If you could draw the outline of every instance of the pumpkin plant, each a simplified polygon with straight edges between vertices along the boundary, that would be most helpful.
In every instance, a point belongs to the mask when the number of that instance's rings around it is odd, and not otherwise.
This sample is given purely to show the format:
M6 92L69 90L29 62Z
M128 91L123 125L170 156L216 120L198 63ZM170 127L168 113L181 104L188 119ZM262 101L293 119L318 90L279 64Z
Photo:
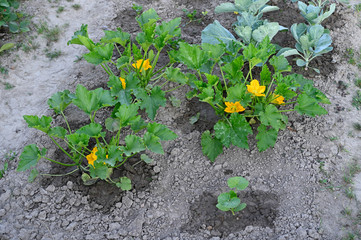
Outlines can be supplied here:
M24 118L30 128L34 128L46 133L53 142L66 156L66 160L60 161L52 159L46 156L47 150L46 148L39 149L36 144L27 145L22 152L18 166L17 171L23 171L32 169L29 179L33 180L38 174L36 166L41 158L57 164L68 167L73 168L68 174L78 171L82 172L82 178L85 184L91 184L100 179L114 184L124 190L129 190L131 186L130 178L122 177L115 179L112 178L113 169L119 168L131 157L146 150L159 154L164 154L161 141L176 139L177 135L165 126L154 122L146 123L138 113L140 107L140 103L124 104L114 109L110 117L106 119L104 126L96 121L96 113L101 109L107 107L113 107L116 103L109 90L98 88L94 90L87 90L83 85L78 85L74 94L67 90L55 93L48 101L49 107L62 116L66 127L56 126L52 126L53 117L47 116L24 115ZM89 123L77 129L71 129L64 112L71 103L83 111L89 118ZM140 159L148 163L153 160L146 154L144 153L140 155ZM124 144L120 144L122 136ZM131 134L124 135L125 131Z
M257 146L260 152L273 147L277 139L279 130L285 129L288 120L286 112L295 111L312 117L328 113L319 103L330 103L324 94L313 86L313 82L298 74L284 75L292 70L285 56L275 56L276 48L267 37L257 46L250 44L244 47L241 43L234 42L229 43L228 48L234 51L227 50L227 45L223 43L214 45L206 43L199 45L180 44L178 59L197 74L188 82L192 90L186 94L188 98L196 97L201 101L210 104L220 119L214 126L212 131L206 131L202 134L201 143L203 153L213 162L223 151L223 147L227 148L233 145L245 149L249 148L248 139L249 135L256 134ZM257 79L255 73L260 70ZM256 66L262 64L261 69Z
M136 35L135 40L132 40L129 33L122 31L119 27L116 31L104 30L105 36L96 43L88 37L87 25L82 25L80 30L76 32L68 44L76 44L85 46L89 51L89 53L84 54L83 58L90 63L101 66L107 72L109 76L108 86L110 89L111 96L115 97L120 104L125 104L129 105L133 102L140 102L140 108L145 110L149 117L153 120L160 106L165 106L166 101L164 88L165 89L170 81L181 84L175 88L186 84L187 76L180 74L178 69L172 67L174 61L171 57L168 63L158 67L158 62L160 55L166 49L170 49L169 44L172 44L179 39L181 32L179 25L181 22L181 18L176 18L167 22L157 23L160 19L154 9L149 9L135 18L140 27L141 31ZM115 56L116 60L112 60ZM166 91L172 91L172 89Z

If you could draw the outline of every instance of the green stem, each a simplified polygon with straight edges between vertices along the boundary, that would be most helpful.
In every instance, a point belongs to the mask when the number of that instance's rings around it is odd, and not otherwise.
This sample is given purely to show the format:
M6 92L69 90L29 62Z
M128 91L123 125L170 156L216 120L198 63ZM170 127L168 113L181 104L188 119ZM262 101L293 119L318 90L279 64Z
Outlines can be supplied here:
M122 54L117 46L117 44L114 44L115 48L116 48L118 53L119 53L120 56L122 56Z
M167 81L163 83L160 87L161 88L165 86L169 81L168 79Z
M68 128L69 134L71 134L72 133L68 122L67 119L64 114L62 110L61 112L61 116L62 115Z
M107 148L110 146L108 144L102 135L101 137L102 139L105 144L106 144Z
M222 77L225 87L227 94L228 92L227 84L225 80L224 74L220 65L221 64L218 64L221 72Z
M45 157L42 157L45 159L57 164L65 166L70 166L68 167L72 166L76 166L77 164L76 163L72 164L67 164L59 162L49 158Z
M284 103L284 105L289 104L293 104L298 102L296 101L292 101L294 102L290 102Z
M101 66L106 72L110 77L111 75L111 74L107 69L105 66L105 64L100 64Z
M69 175L79 170L79 168L77 168L72 171L65 174L39 174L43 176L48 176L59 177Z
M295 109L291 109L287 110L283 110L277 111L280 113L284 112L288 112L295 111Z
M56 142L52 136L49 136L54 143L66 154L69 158L73 160L72 156L67 152Z
M165 73L163 73L161 74L156 77L152 79L150 79L150 81L154 81L159 79L162 78Z
M273 77L272 80L268 87L266 94L265 93L265 98L267 98L271 88L275 79Z
M203 81L203 79L199 70L197 70L197 72L199 76L201 81Z
M164 90L165 93L173 91L179 88L184 86L185 84L181 85L180 85L172 89L165 91Z

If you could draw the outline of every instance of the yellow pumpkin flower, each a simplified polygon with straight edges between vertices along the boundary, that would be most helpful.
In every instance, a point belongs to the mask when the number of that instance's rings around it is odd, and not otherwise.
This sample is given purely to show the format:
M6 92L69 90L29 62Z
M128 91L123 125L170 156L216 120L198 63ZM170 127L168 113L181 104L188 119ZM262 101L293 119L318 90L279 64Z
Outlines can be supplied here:
M240 12L234 11L234 14L238 15L239 13Z
M150 69L148 68L152 68L152 65L151 67L149 59L147 59L143 61L143 59L141 59L136 62L137 63L132 64L133 67L140 70L138 71L141 72L144 70L144 71Z
M270 102L276 104L280 105L283 104L284 104L284 97L280 95L273 94L272 98L274 99Z
M224 110L225 112L230 113L241 112L245 110L245 109L240 103L240 102L236 101L238 102L232 103L234 102L225 102L226 107L227 106Z
M126 82L124 78L120 77L119 78L122 83L123 90L124 89L126 88Z
M260 96L265 96L265 94L263 94L266 88L265 86L261 86L259 85L259 81L257 80L252 80L250 83L250 85L247 85L247 91L259 97Z
M94 168L94 161L97 160L97 157L95 153L98 151L97 147L94 147L90 154L86 156L86 158L88 162L88 164L92 165Z

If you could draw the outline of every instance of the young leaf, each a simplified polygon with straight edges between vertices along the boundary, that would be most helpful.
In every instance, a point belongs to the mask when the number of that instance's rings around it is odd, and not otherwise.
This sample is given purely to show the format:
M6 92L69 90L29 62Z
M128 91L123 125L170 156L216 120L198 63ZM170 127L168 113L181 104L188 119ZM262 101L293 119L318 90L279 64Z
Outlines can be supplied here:
M180 45L179 51L177 56L178 60L182 62L190 68L195 70L199 70L209 59L208 52L203 50L197 45L191 45L187 43L183 42L179 43L179 47Z
M109 61L111 60L113 54L114 46L113 44L107 44L103 46L95 46L91 52L83 55L84 59L88 62L92 64L98 65Z
M121 28L117 28L117 31L103 31L105 32L105 36L101 39L101 42L108 43L117 43L124 47L130 39L130 34L121 30Z
M130 156L135 153L141 152L141 151L145 150L145 148L144 144L139 136L133 135L127 135L125 139L125 141L126 145L124 149L124 153L128 156Z
M28 178L28 182L31 183L35 180L39 173L37 169L35 168L33 169L32 169Z
M232 123L232 128L231 135L229 136L231 139L232 144L241 148L247 149L249 148L248 143L248 135L253 133L252 129L247 121L244 116L237 113L232 113L230 118L229 118L231 125Z
M138 90L135 94L136 96L142 100L141 105L140 104L141 109L145 109L150 119L154 120L156 113L160 106L165 106L166 102L165 94L158 85L157 87L154 87L149 95L144 91Z
M250 94L246 91L247 89L245 85L246 84L237 84L233 86L228 88L227 92L227 96L226 101L231 102L235 102L239 101L243 107L246 107L251 101L251 94Z
M82 127L75 132L78 134L84 134L94 138L105 137L105 132L102 132L102 125L98 123L91 123Z
M319 105L318 106L318 101L316 99L312 98L306 94L302 93L304 94L299 95L298 100L297 98L298 105L295 106L295 110L301 114L301 115L304 114L309 116L314 117L317 115L322 115L327 114L327 112L324 108Z
M75 99L73 99L73 104L80 108L82 110L87 114L89 115L94 111L98 110L99 108L99 101L98 97L93 91L89 91L83 86L79 84L76 89Z
M73 44L84 45L80 39L79 40L79 36L84 36L82 37L88 38L88 34L87 29L88 25L86 24L82 24L81 28L78 32L77 30L72 37L72 39L67 42L67 45ZM88 47L90 46L86 46L90 51L92 49Z
M224 121L220 120L215 124L213 128L214 128L216 138L220 140L224 146L228 148L230 146L231 142L231 138L229 137L231 134L231 132L232 130L230 125Z
M265 85L268 86L270 84L271 80L271 73L267 65L266 64L262 66L262 70L260 74L261 85Z
M182 85L187 83L188 79L186 75L180 71L180 68L167 67L165 71L165 78L170 81L176 82L177 83L182 84Z
M145 154L141 154L141 160L142 160L147 163L149 164L150 163L154 160L153 159L149 158L149 156Z
M87 147L89 142L90 136L85 134L81 134L75 133L74 134L66 135L66 137L70 144L74 146L85 147Z
M102 148L98 148L98 151L96 152L97 160L95 161L102 162L108 164L113 167L114 167L116 163L122 159L122 152L118 147L114 145L111 145L107 148L109 149Z
M46 133L48 132L51 126L50 123L51 123L53 119L52 118L47 116L42 116L40 119L38 116L32 115L25 115L23 117L24 119L27 123L29 128L34 128Z
M95 161L94 164L94 166L90 165L89 170L90 176L93 178L99 177L100 179L104 180L108 177L109 173L108 171L108 167L101 162Z
M287 72L291 71L292 67L289 64L287 60L284 56L280 55L282 56L274 56L270 59L270 63L273 67L276 73L277 72Z
M17 171L23 171L27 170L36 165L41 158L44 157L47 151L44 147L41 152L35 144L31 144L26 146L25 146L23 151L21 155L20 156L20 161L17 168Z
M105 120L105 126L108 131L113 132L118 131L120 127L120 123L118 119L115 119L110 117Z
M229 188L235 188L240 191L245 189L249 184L248 180L242 177L232 177L228 179L227 182Z
M265 24L260 26L252 32L252 38L257 42L261 42L267 37L269 37L269 40L273 40L272 39L278 32L280 28L280 25L276 22L270 22L266 23L263 23Z
M118 180L120 181L116 183L116 186L120 188L124 191L128 191L131 190L132 186L131 184L131 180L129 178L125 177L122 177Z
M207 131L203 132L201 139L202 150L203 154L207 156L210 160L212 162L214 162L217 156L223 152L223 146L221 142L217 138L213 138L208 129Z
M242 210L248 205L246 203L242 203L240 204L232 211L237 212Z
M240 199L236 196L233 195L236 194L232 191L229 192L223 193L221 193L218 197L218 205L217 203L216 207L223 211L228 211L237 207L240 203Z
M271 126L278 131L281 127L283 124L284 118L282 114L278 112L278 111L277 107L271 104L270 104L266 107L265 111L260 113L260 120L263 125L267 126Z
M146 132L143 137L144 143L147 148L148 149L153 152L156 153L160 154L164 154L164 151L160 142L160 138L151 133L147 132Z
M57 137L61 139L64 139L66 134L67 134L67 130L62 127L58 126L57 126L53 128L50 128L48 134L49 136L53 136Z
M72 98L69 96L70 92L69 90L65 90L62 92L58 92L53 95L52 96L47 102L50 108L54 110L57 114L64 111L68 105L72 102Z
M177 134L170 130L164 125L155 122L153 123L149 123L147 127L148 132L149 132L160 138L162 141L173 140L177 138Z
M269 148L269 147L273 147L277 139L278 134L278 130L277 130L273 128L267 129L267 126L263 125L260 125L257 130L258 130L258 135L257 133L256 139L258 140L257 145L259 151L263 151Z
M139 105L137 104L132 104L130 105L121 105L118 109L118 110L115 114L116 117L119 118L121 127L124 127L130 124L130 121L137 116L139 108Z

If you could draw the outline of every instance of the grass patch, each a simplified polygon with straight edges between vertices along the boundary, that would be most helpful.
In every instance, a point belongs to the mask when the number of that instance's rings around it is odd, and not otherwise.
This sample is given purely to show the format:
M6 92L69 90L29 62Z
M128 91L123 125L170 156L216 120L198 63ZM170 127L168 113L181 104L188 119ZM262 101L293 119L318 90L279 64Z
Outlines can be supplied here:
M58 12L58 14L63 12L65 8L64 6L59 6L56 12L57 14Z
M72 5L72 8L76 10L78 10L82 7L81 6L80 4L76 4Z
M359 110L361 106L361 91L359 90L357 90L355 95L353 96L352 101L352 106L356 107Z
M60 51L54 50L56 51L51 51L48 49L45 50L46 53L46 57L50 59L51 60L55 59L61 56L62 54L63 53L59 50Z
M39 34L43 34L47 41L48 41L48 45L52 42L57 42L59 39L61 31L61 28L58 26L56 26L52 28L50 28L46 22L41 22L40 24L36 26L37 30L37 31Z

